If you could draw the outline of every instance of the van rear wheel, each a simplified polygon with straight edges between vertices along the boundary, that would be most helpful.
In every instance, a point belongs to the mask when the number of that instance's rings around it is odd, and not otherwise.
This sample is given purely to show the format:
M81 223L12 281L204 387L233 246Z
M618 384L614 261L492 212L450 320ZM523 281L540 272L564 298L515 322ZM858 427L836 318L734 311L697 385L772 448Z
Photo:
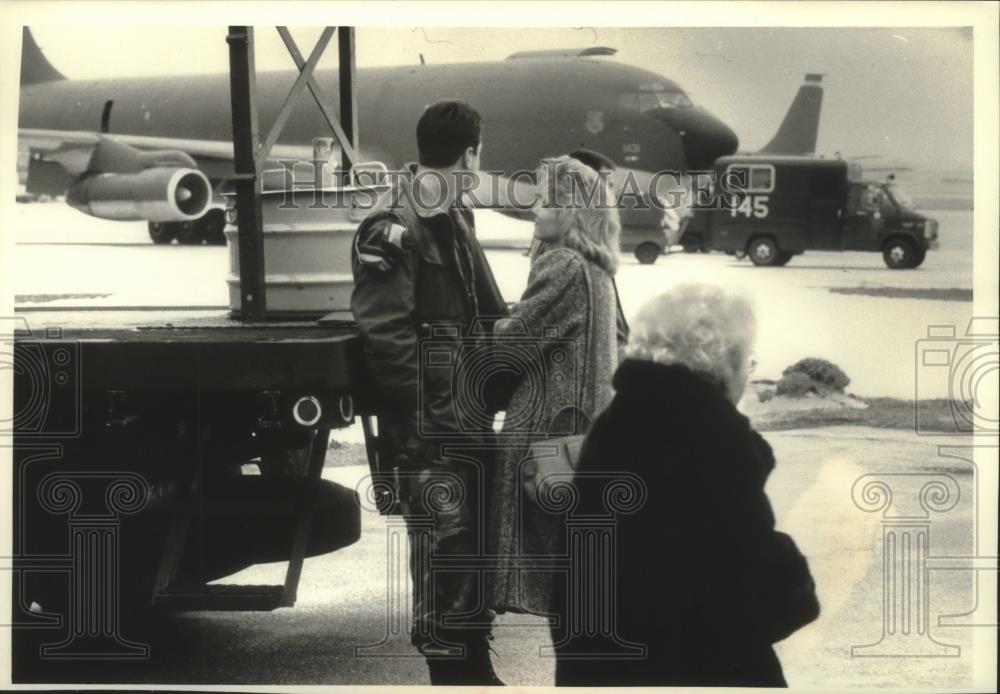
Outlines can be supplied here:
M910 269L919 265L914 244L908 239L897 237L888 240L883 247L883 256L885 264L891 269Z
M753 238L747 248L747 254L755 265L760 266L769 266L784 265L780 260L782 253L774 239L768 236L761 236Z
M685 253L708 252L708 249L700 233L690 231L686 231L681 237L679 242L683 247Z
M635 250L635 255L638 261L642 264L654 264L660 254L660 249L654 242L643 242Z

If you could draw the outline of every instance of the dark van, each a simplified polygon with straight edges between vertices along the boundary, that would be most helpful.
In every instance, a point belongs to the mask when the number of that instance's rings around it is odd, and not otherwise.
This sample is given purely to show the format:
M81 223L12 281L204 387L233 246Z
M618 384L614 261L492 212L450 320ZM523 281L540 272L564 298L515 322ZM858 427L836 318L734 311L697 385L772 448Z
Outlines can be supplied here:
M620 251L633 253L641 264L653 264L661 254L668 253L671 245L675 244L681 221L678 215L671 210L664 210L647 203L644 208L626 200L620 211L621 224L620 243Z
M913 269L924 261L927 250L937 248L937 222L915 211L906 195L892 182L862 181L862 167L844 160L799 156L733 156L721 157L715 164L717 190L735 181L744 193L728 197L721 208L695 214L695 223L709 248L748 257L757 266L780 266L807 250L881 252L887 266L893 269Z

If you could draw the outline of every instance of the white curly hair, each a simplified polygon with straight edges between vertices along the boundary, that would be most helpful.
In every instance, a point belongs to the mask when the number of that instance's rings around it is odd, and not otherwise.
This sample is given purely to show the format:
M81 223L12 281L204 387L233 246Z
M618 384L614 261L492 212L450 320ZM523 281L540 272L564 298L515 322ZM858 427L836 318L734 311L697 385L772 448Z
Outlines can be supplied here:
M641 307L633 323L626 352L626 357L662 363L682 365L722 386L733 400L737 400L745 387L755 333L755 318L751 302L740 294L711 285L685 282L650 300Z

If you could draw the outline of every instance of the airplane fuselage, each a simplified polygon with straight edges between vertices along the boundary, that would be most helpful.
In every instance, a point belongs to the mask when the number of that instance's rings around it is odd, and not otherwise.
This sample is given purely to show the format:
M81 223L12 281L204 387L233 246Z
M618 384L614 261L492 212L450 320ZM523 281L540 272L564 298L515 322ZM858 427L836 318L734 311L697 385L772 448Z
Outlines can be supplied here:
M493 62L358 69L356 84L360 148L363 158L397 166L416 159L415 125L424 108L441 98L466 99L483 115L483 168L508 173L524 168L534 168L541 159L584 147L605 153L620 165L647 171L705 169L718 157L736 151L737 137L727 126L702 108L691 105L677 84L653 72L607 60L576 58L523 58ZM57 130L98 130L105 102L113 100L109 131L114 134L221 141L232 140L228 74L95 80L60 80L22 86L18 127ZM314 137L331 135L328 127L307 93L301 95L278 143L308 146ZM262 72L256 77L261 139L265 136L297 74L293 72ZM330 98L337 102L337 70L317 71L317 79Z

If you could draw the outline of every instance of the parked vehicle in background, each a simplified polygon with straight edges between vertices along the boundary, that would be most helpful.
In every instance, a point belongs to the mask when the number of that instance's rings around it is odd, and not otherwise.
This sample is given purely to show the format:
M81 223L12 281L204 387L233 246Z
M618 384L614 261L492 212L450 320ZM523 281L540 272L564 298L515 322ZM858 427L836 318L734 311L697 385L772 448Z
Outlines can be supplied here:
M881 252L886 265L892 269L912 269L922 265L928 250L938 247L938 223L915 210L913 204L903 190L890 178L882 182L863 180L861 166L844 160L796 156L733 155L717 159L715 166L716 180L724 194L727 182L738 191L733 195L723 195L724 204L717 209L697 211L686 230L687 245L698 239L711 249L748 257L757 266L781 266L808 250Z

